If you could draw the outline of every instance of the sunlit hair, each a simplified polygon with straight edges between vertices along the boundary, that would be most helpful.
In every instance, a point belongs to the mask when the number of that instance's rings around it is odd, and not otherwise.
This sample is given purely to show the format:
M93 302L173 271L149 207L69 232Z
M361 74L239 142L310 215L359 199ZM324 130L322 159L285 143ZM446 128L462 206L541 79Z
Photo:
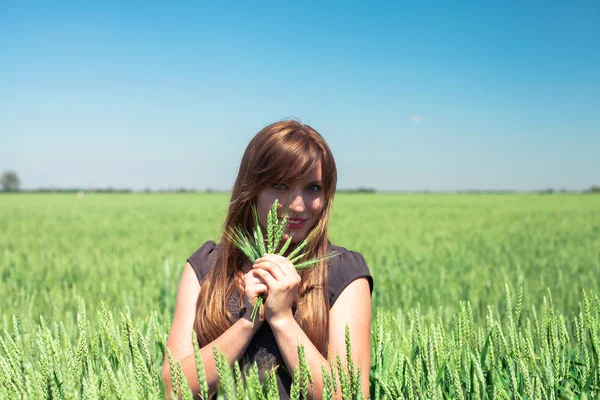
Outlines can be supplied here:
M294 182L305 177L321 162L322 186L324 193L324 206L319 219L312 229L314 237L308 250L315 257L323 257L327 254L328 242L328 222L337 182L337 171L332 153L322 136L309 126L294 120L284 120L267 126L254 136L245 150L233 189L227 216L224 225L224 233L236 226L242 226L249 232L253 228L252 205L256 204L257 195L265 186L281 182ZM241 308L243 304L242 276L241 267L245 256L223 235L217 248L212 267L202 283L196 307L196 316L194 327L201 347L215 340L234 323L234 318L227 309L226 304L233 291L238 290ZM327 282L329 278L325 261L299 273L302 279L296 302L295 318L317 349L326 357L328 344L329 306Z

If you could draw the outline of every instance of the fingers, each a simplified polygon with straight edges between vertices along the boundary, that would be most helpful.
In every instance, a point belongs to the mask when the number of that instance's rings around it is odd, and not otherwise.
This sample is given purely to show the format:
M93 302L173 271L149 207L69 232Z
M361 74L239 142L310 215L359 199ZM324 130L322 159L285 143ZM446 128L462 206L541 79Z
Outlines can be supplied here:
M243 280L244 286L245 287L265 286L266 289L264 278L263 280L256 272L258 271L253 269L254 270L251 270L243 276Z
M261 278L266 284L267 288L271 286L276 287L277 285L277 281L270 272L264 269L261 269L257 267L253 272Z
M262 269L267 271L277 280L281 280L285 279L286 274L281 266L271 261L264 260L259 262L257 259L257 263L253 265L253 269Z
M266 254L255 261L258 263L266 261L269 261L279 266L282 271L285 275L296 275L297 272L294 266L290 261L290 260L285 257L279 255L271 254Z
M266 284L263 279L259 277L253 269L244 275L243 279L245 296L249 299L257 299L260 295L266 296L268 292L268 288Z
M247 291L256 296L263 294L265 294L268 290L268 288L266 284L260 283L247 287Z
M294 287L297 287L301 280L300 276L295 269L292 263L286 258L281 256L269 254L265 254L264 256L256 260L256 264L253 265L253 269L257 274L267 285L271 289L280 288L288 290Z

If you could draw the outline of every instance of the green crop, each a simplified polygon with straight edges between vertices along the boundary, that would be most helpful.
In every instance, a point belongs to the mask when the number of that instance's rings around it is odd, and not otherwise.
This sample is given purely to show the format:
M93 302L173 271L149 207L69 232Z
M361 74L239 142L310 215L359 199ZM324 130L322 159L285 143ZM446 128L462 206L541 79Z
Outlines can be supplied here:
M594 397L600 395L599 349L600 337L600 298L596 294L592 299L583 291L580 312L570 318L555 309L549 292L539 310L531 305L525 308L521 291L515 307L508 289L505 298L506 310L502 318L490 308L484 321L475 320L469 303L460 303L449 326L445 326L434 312L423 315L419 309L395 315L378 310L372 331L372 361L369 373L371 384L370 394L372 399L435 398L528 398L537 399ZM49 326L43 318L33 330L23 331L18 318L13 318L11 330L0 334L0 398L147 398L158 399L163 397L159 376L164 350L166 327L161 325L155 313L143 320L134 319L126 310L117 323L103 304L97 314L102 326L92 329L83 302L77 315L79 333L73 340L64 329L62 323ZM214 347L220 395L233 399L278 399L278 391L273 371L260 380L256 363L243 373L236 361L232 367ZM322 367L324 399L333 399L339 388L342 399L363 399L360 383L363 371L355 368L351 353L350 332L346 328L346 353L343 362L340 354L330 354L331 365ZM314 381L301 345L298 349L300 365L293 371L291 399L306 399ZM191 398L187 379L167 349L174 391L184 398ZM204 398L209 394L202 361L197 346L195 350L199 385ZM526 309L530 310L529 317L521 318Z
M598 398L600 394L600 196L563 194L441 195L336 194L328 235L332 243L362 253L374 277L371 370L357 371L357 360L348 360L346 354L329 354L329 364L322 366L324 399L360 396L359 375L370 380L370 399L525 399ZM163 398L162 369L178 284L188 256L209 239L219 240L229 198L229 194L137 195L104 195L91 193L81 200L73 195L43 194L0 195L0 399ZM229 394L237 399L275 399L279 397L274 372L260 377L258 367L223 364L217 397ZM310 392L310 379L299 369L291 371L294 399ZM173 388L184 398L190 378L179 373L178 361L172 360ZM195 368L204 398L207 392L204 360L198 359ZM315 380L318 371L310 370Z

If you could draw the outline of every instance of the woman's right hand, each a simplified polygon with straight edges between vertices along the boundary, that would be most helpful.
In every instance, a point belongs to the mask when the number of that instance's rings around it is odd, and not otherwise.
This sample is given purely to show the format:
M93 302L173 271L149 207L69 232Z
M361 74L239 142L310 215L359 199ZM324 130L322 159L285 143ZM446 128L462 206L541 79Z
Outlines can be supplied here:
M251 315L257 301L260 295L266 296L267 292L267 287L263 280L258 275L255 270L251 270L243 276L244 294L243 299L246 310L243 317L251 322L252 322ZM264 302L257 314L254 326L256 328L260 327L264 321Z

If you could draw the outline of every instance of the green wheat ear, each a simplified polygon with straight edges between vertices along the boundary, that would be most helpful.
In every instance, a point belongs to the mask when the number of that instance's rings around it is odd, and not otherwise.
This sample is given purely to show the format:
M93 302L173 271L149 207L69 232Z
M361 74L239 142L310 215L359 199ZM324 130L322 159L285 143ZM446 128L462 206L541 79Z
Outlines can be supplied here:
M262 231L260 224L258 212L256 207L254 206L253 205L252 210L254 219L255 229L255 239L259 248L260 248L260 252L263 256L267 251L265 247L265 243Z
M266 239L263 235L256 205L252 205L252 210L254 226L252 233L246 232L240 227L235 227L232 231L228 231L223 234L241 251L254 263L266 253L271 254L275 254L283 237L288 217L284 216L280 222L277 213L279 203L277 199L273 202L267 216L267 228ZM293 233L290 235L277 254L288 258L294 265L297 270L308 268L335 255L333 253L323 258L308 259L296 264L295 263L299 261L307 255L307 252L300 253L314 238L314 230L287 256L285 254L291 244ZM251 313L251 318L253 326L257 317L260 307L264 302L263 296L260 296ZM267 243L265 248L265 239Z
M269 211L267 218L267 232L268 242L267 251L270 255L274 251L275 241L276 240L275 236L277 225L277 216L278 200L276 199L272 205L271 209ZM259 224L256 223L255 230L260 230L261 228ZM256 209L255 205L253 209Z

